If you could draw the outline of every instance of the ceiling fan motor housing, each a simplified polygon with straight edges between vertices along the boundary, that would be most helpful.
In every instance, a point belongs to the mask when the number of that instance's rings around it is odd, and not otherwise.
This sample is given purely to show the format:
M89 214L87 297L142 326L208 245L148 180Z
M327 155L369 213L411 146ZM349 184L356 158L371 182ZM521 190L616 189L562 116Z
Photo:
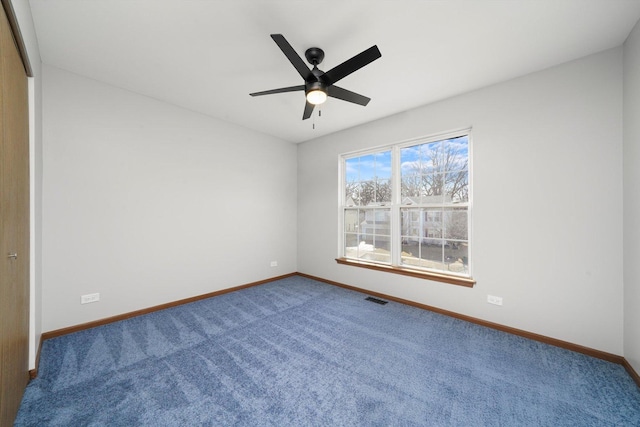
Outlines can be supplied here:
M307 94L312 91L316 90L320 90L326 93L327 93L327 85L323 83L324 82L317 80L319 81L310 82L306 82L305 87L305 94Z
M324 57L324 52L322 49L315 47L311 47L305 51L305 56L308 62L314 66L314 67L318 65L323 61Z

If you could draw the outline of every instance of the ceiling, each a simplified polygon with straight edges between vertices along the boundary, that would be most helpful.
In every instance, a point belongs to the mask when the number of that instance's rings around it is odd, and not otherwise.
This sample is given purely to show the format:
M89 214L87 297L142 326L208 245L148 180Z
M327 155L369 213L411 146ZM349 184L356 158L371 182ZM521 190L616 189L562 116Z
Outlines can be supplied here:
M395 0L313 0L57 0L30 0L42 62L65 70L293 142L301 142L407 110L621 45L640 18L640 0L449 0L445 1ZM303 121L304 91L251 98L248 93L303 84L302 79L269 35L282 33L303 59L305 49L316 46L326 51L320 68L326 71L375 44L383 57L341 80L339 86L373 98L365 107L330 98L321 108L322 115Z

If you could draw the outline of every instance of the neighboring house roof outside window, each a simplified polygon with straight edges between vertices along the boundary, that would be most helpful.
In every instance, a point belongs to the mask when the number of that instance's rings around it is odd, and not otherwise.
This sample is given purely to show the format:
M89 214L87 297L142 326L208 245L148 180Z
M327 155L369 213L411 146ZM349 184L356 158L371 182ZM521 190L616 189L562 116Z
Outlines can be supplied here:
M425 196L418 197L414 196L410 197L404 197L402 200L402 205L408 205L431 204L444 204L442 203L450 204L452 201L450 193L445 195Z

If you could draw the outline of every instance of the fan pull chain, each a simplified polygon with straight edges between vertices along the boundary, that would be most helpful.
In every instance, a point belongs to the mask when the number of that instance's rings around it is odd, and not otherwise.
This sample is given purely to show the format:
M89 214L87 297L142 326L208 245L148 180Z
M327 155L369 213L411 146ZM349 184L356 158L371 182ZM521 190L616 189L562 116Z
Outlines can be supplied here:
M312 129L316 130L315 129L315 116L313 116ZM321 111L322 110L318 109L318 117L321 117Z

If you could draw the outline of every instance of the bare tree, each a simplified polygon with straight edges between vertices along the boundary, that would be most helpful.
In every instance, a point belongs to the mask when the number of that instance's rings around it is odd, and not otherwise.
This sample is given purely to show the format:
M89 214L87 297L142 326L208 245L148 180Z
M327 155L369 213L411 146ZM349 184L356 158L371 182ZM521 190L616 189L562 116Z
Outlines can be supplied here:
M447 140L436 143L424 144L415 148L421 150L421 161L411 165L410 170L403 172L401 182L401 197L442 196L451 202L461 202L468 201L469 186L468 177L468 153L466 145L457 143L453 140ZM371 180L363 181L353 181L345 183L345 194L347 199L351 198L356 206L367 206L373 203L386 203L391 201L391 187L389 178L381 179L375 176Z
M360 206L366 206L375 203L391 202L391 188L390 181L386 179L378 179L374 176L373 180L361 182L357 181L347 182L345 185L345 196L352 199L355 205Z
M468 240L467 213L466 207L464 208L449 210L445 211L445 237L449 239L464 240Z
M424 146L423 156L426 161L415 167L412 174L402 175L402 194L409 197L428 196L438 196L445 195L450 197L452 201L468 201L468 157L461 147L445 142L435 143Z

